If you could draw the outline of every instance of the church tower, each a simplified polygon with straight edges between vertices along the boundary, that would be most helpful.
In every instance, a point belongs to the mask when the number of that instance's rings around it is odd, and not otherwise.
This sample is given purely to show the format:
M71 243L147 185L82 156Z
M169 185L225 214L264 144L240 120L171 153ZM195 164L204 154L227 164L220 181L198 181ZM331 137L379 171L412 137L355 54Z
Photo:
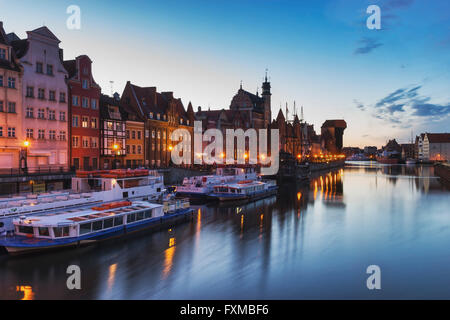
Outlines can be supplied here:
M267 73L267 69L266 71L265 80L262 85L262 97L264 100L264 127L268 129L268 127L272 121L271 108L271 85L269 81L268 83Z

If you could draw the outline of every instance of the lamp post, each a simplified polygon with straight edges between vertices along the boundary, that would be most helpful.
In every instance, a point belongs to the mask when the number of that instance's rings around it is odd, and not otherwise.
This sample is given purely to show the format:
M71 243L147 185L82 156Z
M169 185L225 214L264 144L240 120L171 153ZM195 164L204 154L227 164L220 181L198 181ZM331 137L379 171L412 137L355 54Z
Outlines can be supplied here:
M117 144L114 144L113 146L114 154L114 158L113 169L116 169L117 167L117 156L118 152L120 155L120 151L118 151L119 147Z
M30 145L30 142L27 140L26 139L23 143L23 147L21 150L20 161L21 167L24 173L27 174L28 172L27 159L28 149ZM22 159L23 161L23 168L22 165Z

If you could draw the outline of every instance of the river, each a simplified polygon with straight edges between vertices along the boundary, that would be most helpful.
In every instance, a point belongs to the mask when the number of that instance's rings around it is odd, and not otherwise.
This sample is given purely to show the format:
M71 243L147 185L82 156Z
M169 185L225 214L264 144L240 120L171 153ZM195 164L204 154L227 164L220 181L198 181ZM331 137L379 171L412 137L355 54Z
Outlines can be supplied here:
M194 220L157 232L147 232L131 238L107 242L89 247L22 257L0 256L0 299L325 299L405 299L450 298L450 192L433 173L433 168L425 166L389 166L366 163L350 163L343 169L316 176L308 184L281 184L278 196L239 206L220 207L216 205L195 207ZM378 265L381 271L381 290L369 290L365 284L369 275L365 272L369 265ZM67 290L67 268L71 265L79 265L81 272L81 290Z

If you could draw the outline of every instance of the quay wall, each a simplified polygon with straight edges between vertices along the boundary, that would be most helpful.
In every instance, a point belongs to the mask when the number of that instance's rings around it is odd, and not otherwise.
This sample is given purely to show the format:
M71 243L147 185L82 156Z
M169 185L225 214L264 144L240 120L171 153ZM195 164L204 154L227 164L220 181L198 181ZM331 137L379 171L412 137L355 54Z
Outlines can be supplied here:
M310 171L312 172L323 171L332 169L339 168L343 167L345 165L345 161L332 161L334 162L326 163L310 163Z
M450 184L450 164L439 164L435 166L434 170L435 174L441 178L442 180L448 184Z

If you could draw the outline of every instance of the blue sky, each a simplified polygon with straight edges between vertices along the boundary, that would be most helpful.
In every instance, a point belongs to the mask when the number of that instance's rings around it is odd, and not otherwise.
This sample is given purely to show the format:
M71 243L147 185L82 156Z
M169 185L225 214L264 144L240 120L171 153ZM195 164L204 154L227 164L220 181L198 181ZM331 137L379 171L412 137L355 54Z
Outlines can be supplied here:
M411 132L450 132L450 0L337 0L333 1L237 0L93 1L28 1L0 1L0 17L7 32L15 31L22 38L26 32L46 24L59 38L67 60L83 53L89 55L94 62L94 77L108 95L111 91L110 81L114 81L113 90L121 93L127 80L141 86L157 86L159 91L171 91L186 104L191 101L195 107L218 109L228 107L242 80L244 89L254 93L260 86L267 67L272 84L272 115L276 117L281 103L284 112L287 101L292 116L294 100L298 110L303 104L306 121L314 124L317 131L326 119L343 118L349 123L343 140L346 146L382 145L391 137L405 143L410 140ZM370 30L366 27L367 7L375 3L381 7L381 30ZM68 30L66 9L71 3L81 7L81 30Z

